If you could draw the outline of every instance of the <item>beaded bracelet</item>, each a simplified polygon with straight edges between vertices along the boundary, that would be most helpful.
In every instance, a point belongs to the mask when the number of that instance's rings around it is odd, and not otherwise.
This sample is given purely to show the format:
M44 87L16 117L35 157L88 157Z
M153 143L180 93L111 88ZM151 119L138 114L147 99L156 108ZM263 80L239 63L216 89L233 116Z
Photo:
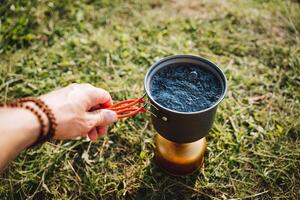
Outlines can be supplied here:
M26 97L24 98L18 99L13 102L4 103L0 103L0 107L10 107L23 108L30 111L31 112L36 116L39 122L41 127L39 136L37 140L29 147L32 147L45 142L46 141L50 140L54 135L55 134L57 125L55 117L51 110L42 100L32 97ZM47 133L47 125L45 121L43 120L42 116L39 112L39 111L34 108L30 106L25 104L27 102L31 102L35 104L47 117L49 122L49 128Z

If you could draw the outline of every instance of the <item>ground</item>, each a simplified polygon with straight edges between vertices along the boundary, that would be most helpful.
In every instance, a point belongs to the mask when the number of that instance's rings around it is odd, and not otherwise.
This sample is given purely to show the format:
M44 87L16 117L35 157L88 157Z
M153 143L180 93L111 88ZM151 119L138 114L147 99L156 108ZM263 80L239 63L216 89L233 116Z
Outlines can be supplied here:
M14 1L10 0L0 3L0 102L26 96L36 96L73 82L87 82L110 91L115 101L138 97L144 94L143 79L146 71L155 61L168 55L181 54L193 54L202 56L219 65L228 78L229 88L227 95L218 110L214 125L208 136L208 147L205 157L204 167L191 175L183 177L171 177L162 172L153 162L154 150L153 137L155 133L150 120L150 114L141 114L131 119L122 120L111 127L108 136L92 144L89 140L56 141L47 143L40 147L28 150L19 155L0 176L0 199L160 199L282 199L300 199L300 181L300 103L300 3L295 0L191 0L117 1L76 0Z

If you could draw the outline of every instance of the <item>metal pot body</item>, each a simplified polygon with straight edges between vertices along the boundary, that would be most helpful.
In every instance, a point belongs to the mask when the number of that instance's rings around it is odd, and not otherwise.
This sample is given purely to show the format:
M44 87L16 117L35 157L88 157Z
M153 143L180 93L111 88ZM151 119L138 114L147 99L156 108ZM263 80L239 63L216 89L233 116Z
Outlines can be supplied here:
M152 123L155 129L160 135L169 140L174 142L181 143L187 143L194 142L206 136L213 124L214 119L217 108L218 107L214 107L214 108L208 112L197 114L183 115L185 114L175 113L171 112L160 107L154 102L150 100L152 105L156 105L151 107L151 112L153 113L152 118Z
M152 120L153 125L155 129L160 135L169 140L178 143L187 143L194 142L206 136L211 128L213 124L218 105L223 99L226 93L227 89L227 82L224 74L216 65L209 61L203 58L197 56L191 55L175 55L163 59L151 66L146 75L144 84L145 88L147 94L151 104ZM216 75L220 81L222 88L222 94L217 102L208 108L200 111L194 112L180 112L166 108L155 101L152 97L150 90L151 84L151 80L154 74L163 68L176 63L182 63L195 64L195 65L210 71Z

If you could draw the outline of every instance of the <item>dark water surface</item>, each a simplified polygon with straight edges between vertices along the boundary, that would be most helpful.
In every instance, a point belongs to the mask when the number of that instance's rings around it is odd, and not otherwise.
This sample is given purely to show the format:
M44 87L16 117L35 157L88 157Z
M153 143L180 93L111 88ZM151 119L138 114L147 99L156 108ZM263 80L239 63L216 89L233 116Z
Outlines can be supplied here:
M185 112L193 112L202 110L207 108L214 104L219 99L222 94L222 86L219 79L211 72L200 68L194 65L186 64L178 64L165 67L157 72L153 77L150 84L150 90L151 94L155 101L167 108L178 111Z

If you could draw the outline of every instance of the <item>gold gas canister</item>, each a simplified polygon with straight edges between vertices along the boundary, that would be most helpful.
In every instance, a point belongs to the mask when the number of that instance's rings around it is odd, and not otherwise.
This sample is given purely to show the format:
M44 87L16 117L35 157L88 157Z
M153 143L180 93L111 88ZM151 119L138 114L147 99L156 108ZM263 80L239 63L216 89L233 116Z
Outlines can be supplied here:
M191 173L199 168L203 165L205 151L207 146L207 142L205 137L197 141L190 143L176 143L168 140L164 138L160 135L156 134L154 138L155 146L155 161L158 166L162 169L169 174L174 175L186 175Z

